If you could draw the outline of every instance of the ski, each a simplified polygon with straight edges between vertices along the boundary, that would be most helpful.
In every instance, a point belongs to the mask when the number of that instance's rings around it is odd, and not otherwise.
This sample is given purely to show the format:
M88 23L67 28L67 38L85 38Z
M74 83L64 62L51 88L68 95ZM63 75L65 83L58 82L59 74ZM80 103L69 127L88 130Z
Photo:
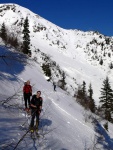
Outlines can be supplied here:
M31 137L34 141L36 138L34 132L31 132Z
M35 131L36 137L39 138L40 137L39 133Z
M35 140L36 139L40 137L39 132L38 134L38 129L34 129L30 131L31 133L31 138Z
M33 140L37 140L35 139L40 138L40 135L38 133L34 132L32 134L31 132L31 137Z

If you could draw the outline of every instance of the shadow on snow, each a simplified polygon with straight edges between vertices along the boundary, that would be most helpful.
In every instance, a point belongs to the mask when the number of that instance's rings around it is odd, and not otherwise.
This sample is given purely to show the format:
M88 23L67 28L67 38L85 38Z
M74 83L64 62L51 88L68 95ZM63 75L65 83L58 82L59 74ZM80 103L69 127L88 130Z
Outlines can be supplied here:
M26 57L22 54L21 54L18 52L13 52L9 50L4 47L0 47L0 80L7 79L13 81L17 80L17 79L16 75L22 72L23 71L27 61Z
M112 140L106 131L98 121L96 121L95 126L95 131L100 135L97 139L97 143L101 144L102 145L104 149L109 150L113 150L113 138Z
M52 123L52 121L47 119L42 119L41 118L39 127L41 128L46 126L50 126Z

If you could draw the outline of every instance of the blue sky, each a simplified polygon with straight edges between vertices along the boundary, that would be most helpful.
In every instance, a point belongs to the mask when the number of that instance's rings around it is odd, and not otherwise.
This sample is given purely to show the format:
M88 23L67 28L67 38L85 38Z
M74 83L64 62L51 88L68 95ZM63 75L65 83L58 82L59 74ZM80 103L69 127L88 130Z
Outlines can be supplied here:
M77 29L85 31L93 30L94 31L98 31L103 34L109 36L113 36L113 0L0 0L0 3L15 3L27 8L36 13L42 17L61 27L67 29Z

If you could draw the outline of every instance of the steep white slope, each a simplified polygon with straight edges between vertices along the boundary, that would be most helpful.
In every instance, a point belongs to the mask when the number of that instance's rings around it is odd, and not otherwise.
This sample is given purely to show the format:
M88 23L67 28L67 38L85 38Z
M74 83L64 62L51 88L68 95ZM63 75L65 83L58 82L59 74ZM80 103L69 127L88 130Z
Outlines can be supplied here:
M43 128L43 133L50 132L43 137L45 138L39 141L42 141L40 145L36 139L35 145L29 134L25 137L25 140L18 145L18 148L23 148L29 150L34 148L49 150L69 150L75 150L92 149L95 142L98 142L98 138L94 139L95 135L100 135L96 132L97 126L96 128L91 124L85 121L84 115L86 113L81 106L77 104L75 100L64 91L57 87L57 92L54 93L52 83L46 81L46 80L39 65L31 60L28 60L29 64L20 63L14 60L6 59L6 61L11 65L7 65L4 61L0 59L0 86L1 84L0 93L0 101L6 97L10 96L16 92L19 88L18 98L17 96L13 101L12 99L7 103L7 107L10 104L18 104L19 106L24 108L24 103L22 99L22 87L25 81L29 79L33 88L33 93L36 93L37 90L41 90L43 99L43 110L41 116L40 124L40 128ZM23 111L16 106L16 109L10 106L6 108L0 105L1 109L0 110L0 114L2 114L0 118L0 131L1 135L0 142L1 140L0 148L4 145L13 142L12 147L16 144L25 132L25 130L21 130L20 125L24 124L25 128L28 128L30 126L28 124L30 120L27 121L27 119L24 115L25 115L24 111ZM113 137L112 132L113 128L110 124L109 133L106 132L106 136L103 135L104 138L108 138L104 142L98 145L103 150L105 145L107 147L113 144L112 139ZM3 54L9 53L9 51L3 48L0 50ZM101 123L99 128L101 131L102 125L101 127ZM13 55L13 52L10 53ZM8 149L9 150L9 146Z
M104 79L108 76L110 78L111 86L113 85L113 80L112 78L113 70L109 68L110 63L112 63L113 59L113 54L112 49L113 41L112 37L107 37L97 32L85 32L77 30L66 30L59 27L27 9L15 4L1 4L0 7L0 23L1 25L4 21L6 25L6 26L9 30L10 34L14 34L21 42L22 40L22 34L24 19L25 19L27 15L29 19L30 30L31 42L31 46L32 58L37 58L37 60L40 64L40 65L45 61L42 61L42 55L44 54L38 54L40 53L36 52L38 49L42 52L50 56L51 60L55 61L57 65L59 65L62 70L65 71L66 77L66 81L67 85L66 86L67 91L72 95L74 95L79 84L80 84L84 81L87 83L87 89L89 85L91 82L94 92L94 98L97 104L99 103L100 89L102 87L102 83ZM99 63L101 59L102 58L104 62L102 66ZM58 81L59 79L60 78L56 79ZM10 13L10 17L9 19L9 15Z

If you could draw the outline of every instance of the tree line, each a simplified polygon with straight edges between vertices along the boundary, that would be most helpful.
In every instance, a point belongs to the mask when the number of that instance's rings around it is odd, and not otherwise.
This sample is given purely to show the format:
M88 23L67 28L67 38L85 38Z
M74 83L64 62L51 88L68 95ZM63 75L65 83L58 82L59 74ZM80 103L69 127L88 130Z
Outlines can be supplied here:
M29 21L28 17L26 17L23 24L23 32L22 30L23 38L23 42L21 43L20 44L19 40L14 34L8 33L8 30L4 22L2 23L0 31L0 37L1 37L3 41L6 46L9 45L12 47L13 47L18 50L18 49L25 54L29 55L30 56L31 56L30 43L30 37L29 32L30 34L29 27Z
M103 82L102 87L100 91L100 95L101 95L99 98L100 101L99 102L100 106L99 104L98 108L95 104L95 102L93 96L93 91L91 83L90 84L88 90L86 90L86 84L84 80L81 86L80 84L77 90L77 93L75 95L77 102L81 104L85 109L89 109L92 113L94 113L98 115L107 121L106 122L104 125L104 127L105 127L107 131L108 129L108 121L112 123L113 123L113 89L111 87L110 82L108 77L106 77L106 78Z

